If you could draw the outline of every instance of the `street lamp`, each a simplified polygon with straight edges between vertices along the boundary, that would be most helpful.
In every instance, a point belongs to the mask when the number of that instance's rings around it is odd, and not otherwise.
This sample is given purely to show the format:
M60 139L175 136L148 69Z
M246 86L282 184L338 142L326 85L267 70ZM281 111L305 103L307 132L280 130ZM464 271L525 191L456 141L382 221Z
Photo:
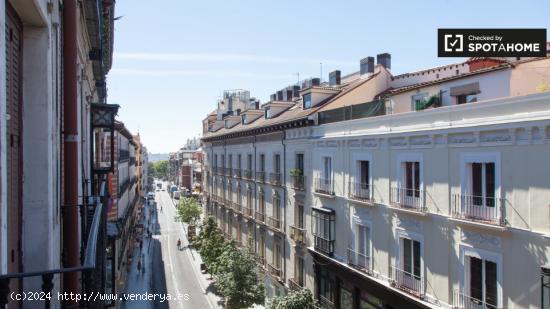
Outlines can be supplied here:
M91 124L92 128L91 133L91 139L93 143L92 154L92 166L95 174L106 174L114 171L114 145L115 117L120 106L116 104L111 104L91 103Z

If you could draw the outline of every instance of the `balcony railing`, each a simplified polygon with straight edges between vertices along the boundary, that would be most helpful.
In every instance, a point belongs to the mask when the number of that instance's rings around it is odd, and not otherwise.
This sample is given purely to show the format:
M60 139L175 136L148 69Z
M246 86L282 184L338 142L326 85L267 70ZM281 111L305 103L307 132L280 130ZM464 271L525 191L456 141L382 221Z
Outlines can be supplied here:
M237 203L233 202L232 205L232 209L236 211L237 212L241 212L242 208L241 210L241 206L240 203Z
M282 181L281 180L281 173L270 173L269 175L270 179L271 180L269 180L272 185L277 185L277 186L281 185Z
M265 222L265 214L258 211L256 211L255 214L255 218L256 220L261 222Z
M272 228L277 230L281 230L281 222L280 218L278 218L270 216L269 218L268 216L268 225Z
M244 170L243 171L243 178L251 180L252 178L252 171L247 169L246 169Z
M257 255L256 254L255 259L257 262L261 267L265 267L266 263L265 257L263 256Z
M421 298L424 296L424 278L421 276L416 276L408 272L396 267L392 266L391 277L393 286L402 290L408 293Z
M252 217L253 211L251 207L245 207L247 206L243 207L242 206L243 212L243 214L248 217Z
M461 292L457 290L454 290L453 295L453 302L452 307L458 309L500 309L503 307L498 307L497 305L488 303L470 296ZM495 300L494 302L496 302L496 298Z
M314 182L314 186L315 192L324 194L333 195L334 195L334 193L331 179L328 179L316 177Z
M300 279L296 278L289 278L288 281L288 283L290 290L301 290L303 287L303 280L302 283L300 283Z
M391 188L390 203L394 205L404 209L411 210L419 212L427 212L425 205L424 200L424 192L425 191L421 190L402 188Z
M261 182L261 183L265 182L265 172L263 171L259 171L257 172L256 173L256 180L257 182Z
M370 265L371 265L369 256L363 253L361 253L350 248L348 248L347 253L347 263L354 268L366 273L369 274L371 273L371 269Z
M504 199L492 197L454 194L453 197L453 210L452 215L454 218L475 221L503 226L505 225L505 211L504 207L505 203Z
M270 263L268 263L267 266L268 271L272 276L277 278L280 280L282 277L282 273L281 268L276 266L277 265L273 265Z
M305 176L301 175L291 175L292 183L292 188L295 190L304 191L305 189Z
M306 231L305 229L294 226L290 226L290 237L294 242L298 244L305 245L306 243L306 239L305 234L306 236Z
M372 201L372 196L373 186L367 183L354 182L350 182L349 187L350 192L349 193L349 198L361 201L369 202Z
M241 169L234 169L233 172L233 176L236 178L241 178Z
M15 302L15 300L9 296L14 291L10 291L10 280L20 280L26 278L41 277L42 281L42 291L46 296L41 306L47 309L51 308L51 302L47 296L52 294L56 282L61 282L63 279L54 280L54 276L70 273L81 273L82 281L82 293L91 294L104 293L106 290L106 280L96 279L105 277L106 271L106 241L107 235L105 234L106 226L106 207L109 197L106 181L101 182L99 196L96 197L94 203L89 205L79 205L79 207L85 207L86 211L81 211L80 229L84 231L83 236L86 240L80 249L84 259L82 265L70 267L27 272L6 274L0 275L0 308L6 308L10 297ZM114 304L98 299L91 299L82 302L79 308L102 308ZM33 303L31 308L39 308L38 303ZM23 303L21 301L19 307L24 308ZM58 287L61 293L61 287Z
M225 175L231 177L232 177L232 168L225 168Z
M330 240L322 237L318 235L313 235L314 237L314 246L315 250L317 250L329 255L332 255L334 251L334 240Z
M318 299L320 307L320 308L327 309L332 309L336 308L334 302L325 297L321 295L319 295L319 299Z

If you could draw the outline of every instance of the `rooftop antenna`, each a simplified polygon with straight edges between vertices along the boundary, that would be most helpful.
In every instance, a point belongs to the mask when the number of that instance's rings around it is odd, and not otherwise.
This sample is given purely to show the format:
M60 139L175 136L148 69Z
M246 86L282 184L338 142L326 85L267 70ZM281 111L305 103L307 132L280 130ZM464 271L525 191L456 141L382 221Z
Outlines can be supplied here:
M322 66L322 62L320 62L320 80L321 84L323 81Z

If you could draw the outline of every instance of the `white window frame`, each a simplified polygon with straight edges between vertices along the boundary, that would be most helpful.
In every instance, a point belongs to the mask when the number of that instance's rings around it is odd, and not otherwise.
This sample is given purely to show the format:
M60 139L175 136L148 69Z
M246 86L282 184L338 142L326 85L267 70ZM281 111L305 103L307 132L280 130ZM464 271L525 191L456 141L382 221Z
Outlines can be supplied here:
M353 226L352 233L353 243L353 250L359 253L359 227L362 226L368 229L368 237L366 246L366 250L367 250L366 254L369 258L369 263L368 267L372 270L373 262L372 247L373 231L371 222L362 218L356 214L353 217Z
M372 197L374 192L373 191L373 168L372 170L373 164L372 156L369 152L368 154L353 154L352 159L352 163L350 175L351 181L355 183L358 183L361 177L360 161L369 161L369 177L368 181L369 189L369 196Z
M424 285L425 277L424 254L425 246L424 239L423 235L416 233L404 230L400 228L396 232L396 237L397 241L396 248L396 261L395 266L404 271L404 262L402 258L403 254L402 241L403 238L408 238L408 239L420 242L420 261L421 279Z
M419 189L421 192L424 191L424 174L423 170L424 168L423 157L423 153L402 153L397 156L397 164L396 168L397 174L397 188L405 188L406 180L406 171L405 162L419 162Z
M469 267L466 267L466 257L472 257L484 260L488 260L497 264L497 308L501 308L503 305L503 294L502 285L503 281L502 262L502 256L501 254L485 250L471 247L464 244L460 244L459 248L460 252L460 259L463 270L460 275L461 282L460 283L461 291L459 292L465 293L470 290L469 281Z
M331 182L331 186L334 187L334 161L333 155L331 154L323 153L325 154L320 154L320 161L319 178L324 178L325 174L324 173L325 162L325 158L330 158L331 167L330 170L330 176L329 174L327 178L329 178Z
M472 177L471 163L495 163L495 199L499 199L501 196L501 160L499 152L469 152L467 153L460 153L460 165L461 189L460 191L461 195L471 195L472 193L471 183ZM497 213L500 216L500 208L496 207ZM485 188L482 189L485 191Z

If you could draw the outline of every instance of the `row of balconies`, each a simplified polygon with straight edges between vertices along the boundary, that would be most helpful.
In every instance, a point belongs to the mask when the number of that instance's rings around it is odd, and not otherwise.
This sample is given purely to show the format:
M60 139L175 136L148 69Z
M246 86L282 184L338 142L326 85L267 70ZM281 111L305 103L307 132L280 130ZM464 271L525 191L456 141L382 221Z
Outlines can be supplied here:
M479 196L459 194L453 194L451 202L452 206L451 215L453 218L501 226L504 226L506 222L505 211L506 200L502 198L498 198L489 196ZM425 190L418 190L400 187L392 187L390 190L390 206L392 207L422 214L427 214L428 210L426 206L426 194ZM375 189L373 185L363 183L349 182L349 189L348 198L356 201L374 205L375 201L374 196ZM314 182L314 191L321 194L334 195L333 187L331 182L321 178L316 178Z
M239 179L254 180L260 183L269 183L276 186L283 186L282 173L267 173L264 171L259 171L253 174L252 170L244 169L233 169L229 168L213 167L213 173L218 175L223 176L233 177ZM290 175L292 188L296 190L305 190L305 176L299 175Z

